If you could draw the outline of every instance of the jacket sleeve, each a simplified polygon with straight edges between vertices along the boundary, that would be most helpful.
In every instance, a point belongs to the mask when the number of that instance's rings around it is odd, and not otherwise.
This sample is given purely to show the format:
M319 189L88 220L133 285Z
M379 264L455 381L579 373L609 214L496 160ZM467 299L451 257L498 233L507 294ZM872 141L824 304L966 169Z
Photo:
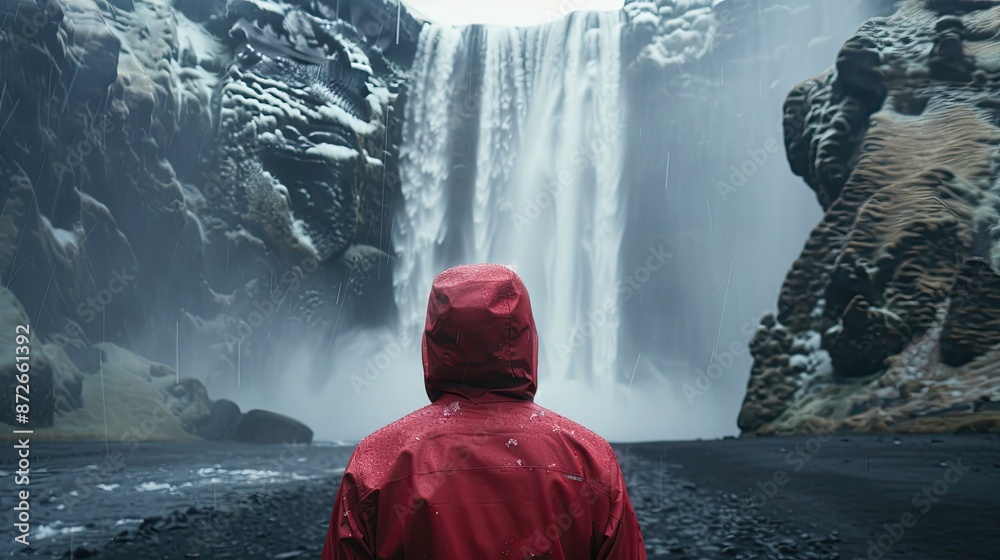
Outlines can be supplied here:
M625 485L624 479L619 466L616 460L614 467L615 473L612 479L612 498L609 522L599 549L594 557L597 560L646 560L646 550L637 519Z
M362 490L357 483L349 465L340 484L332 514L321 558L325 560L375 560L375 546L373 541L372 520L370 516L373 512L365 511L361 503Z

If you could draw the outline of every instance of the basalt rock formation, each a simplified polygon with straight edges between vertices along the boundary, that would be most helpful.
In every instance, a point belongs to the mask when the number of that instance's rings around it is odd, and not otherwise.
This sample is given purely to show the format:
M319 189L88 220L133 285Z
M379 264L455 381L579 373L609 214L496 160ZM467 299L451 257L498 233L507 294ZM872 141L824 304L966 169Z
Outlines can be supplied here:
M4 334L16 321L31 324L35 367L32 426L105 429L91 390L109 343L170 366L173 376L157 376L128 358L119 370L158 386L133 401L167 403L186 434L197 434L210 417L206 388L249 381L274 383L275 357L288 352L288 341L330 340L338 320L346 325L381 321L392 312L390 276L372 268L388 266L391 206L399 187L396 159L401 126L404 68L412 57L420 24L389 0L331 3L296 0L273 2L246 0L142 0L84 2L77 0L0 0L0 199L0 279L4 288ZM0 348L0 385L13 383L13 344ZM159 387L158 378L173 377L177 388Z
M842 48L832 69L793 88L784 106L785 144L790 168L805 180L825 212L787 276L778 301L778 314L764 318L750 345L755 360L738 424L744 433L777 434L839 430L923 431L1000 430L1000 189L1000 107L995 100L1000 90L1000 2L959 2L908 0L891 16L869 20Z

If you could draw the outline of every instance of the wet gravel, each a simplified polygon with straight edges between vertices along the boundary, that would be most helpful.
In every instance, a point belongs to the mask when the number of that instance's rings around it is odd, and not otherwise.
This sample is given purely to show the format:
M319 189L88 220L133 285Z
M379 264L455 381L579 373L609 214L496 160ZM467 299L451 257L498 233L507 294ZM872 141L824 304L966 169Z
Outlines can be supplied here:
M952 437L930 436L837 436L818 445L806 438L651 443L616 446L650 559L838 559L875 558L868 549L882 537L884 558L992 559L1000 545L996 504L1000 502L1000 439L989 436ZM51 536L35 540L31 549L17 548L18 557L137 559L225 558L234 559L319 558L341 470L350 454L351 447L314 446L297 449L294 459L280 472L257 467L278 456L274 447L156 444L135 451L125 469L109 478L125 481L122 491L145 479L173 481L157 491L96 492L70 515L56 507L64 501L60 493L75 486L80 465L105 452L104 444L62 444L37 484L48 479L39 517ZM926 511L916 511L916 528L887 540L883 527L911 509L913 494L940 479L950 460L963 462L963 475ZM186 476L202 480L200 484L179 484Z
M730 558L739 560L760 559L776 559L834 560L841 558L836 545L841 541L835 530L823 535L813 527L804 528L795 523L772 518L758 511L741 496L699 486L682 477L683 466L669 461L652 461L645 457L619 449L619 457L636 513L643 531L648 557L652 559L679 559Z

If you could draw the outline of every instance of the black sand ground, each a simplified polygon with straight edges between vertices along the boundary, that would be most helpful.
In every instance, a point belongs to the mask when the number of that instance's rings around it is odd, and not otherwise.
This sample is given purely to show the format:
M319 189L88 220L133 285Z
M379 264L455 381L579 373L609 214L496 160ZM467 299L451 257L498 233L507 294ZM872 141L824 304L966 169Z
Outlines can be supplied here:
M1000 438L989 436L870 436L865 435L655 443L616 446L651 558L690 559L714 558L833 559L1000 559ZM11 545L11 531L0 548L9 556L124 559L191 558L319 558L339 477L336 470L345 464L351 448L323 446L300 448L280 459L281 448L199 444L144 444L128 454L120 469L102 475L100 485L121 485L110 491L81 492L79 472L93 472L110 450L101 444L37 444L34 467L41 470L32 479L36 523L55 527L77 527L77 532L35 541L30 549ZM232 482L240 464L254 472L283 470L281 482ZM140 481L170 483L174 489L161 492L132 492ZM12 515L14 485L5 483L0 505ZM72 508L57 509L74 487L78 492ZM217 484L207 484L205 478L223 471L230 473ZM194 476L200 485L180 482ZM135 520L115 526L113 519Z

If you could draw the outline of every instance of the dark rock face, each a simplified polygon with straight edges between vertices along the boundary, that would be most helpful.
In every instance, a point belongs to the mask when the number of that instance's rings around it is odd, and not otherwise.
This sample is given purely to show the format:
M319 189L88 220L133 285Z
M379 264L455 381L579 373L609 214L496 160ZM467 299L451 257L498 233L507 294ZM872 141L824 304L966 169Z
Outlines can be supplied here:
M997 47L995 32L1000 26L992 3L962 3L909 0L892 17L871 19L844 45L833 69L792 89L785 104L785 143L790 166L812 188L825 213L782 286L776 322L760 326L752 346L755 362L738 425L744 432L784 433L834 429L950 430L978 420L976 402L990 402L1000 397L1000 380L990 373L1000 357L1000 295L998 291L996 226L1000 212L1000 194L996 189L999 130L992 53Z
M244 42L221 84L219 126L221 167L238 175L235 208L269 244L314 255L320 262L341 254L357 239L358 216L364 178L381 178L382 166L395 164L375 157L382 152L393 94L386 79L392 77L383 65L378 74L350 26L336 25L290 6L279 11L247 1L230 3L229 13L240 18L230 34Z
M94 344L111 342L174 367L209 387L244 376L266 385L276 369L274 348L308 333L327 342L337 321L345 332L355 322L383 322L393 314L384 276L343 264L346 259L390 254L390 217L399 186L396 155L401 133L404 67L412 57L421 24L388 0L347 1L341 14L329 3L295 0L284 2L134 0L100 4L97 8L56 0L0 0L0 75L0 279L28 311L38 341L83 370L94 370ZM55 371L55 428L59 428L60 401L70 408L90 405L78 397L59 397L60 373ZM202 402L201 389L185 386L183 395L163 395L178 402ZM179 411L185 430L199 432L197 413Z
M305 444L312 443L313 431L303 423L283 415L268 411L255 409L247 412L241 416L233 434L232 439L239 442L268 444L287 443L300 443Z

